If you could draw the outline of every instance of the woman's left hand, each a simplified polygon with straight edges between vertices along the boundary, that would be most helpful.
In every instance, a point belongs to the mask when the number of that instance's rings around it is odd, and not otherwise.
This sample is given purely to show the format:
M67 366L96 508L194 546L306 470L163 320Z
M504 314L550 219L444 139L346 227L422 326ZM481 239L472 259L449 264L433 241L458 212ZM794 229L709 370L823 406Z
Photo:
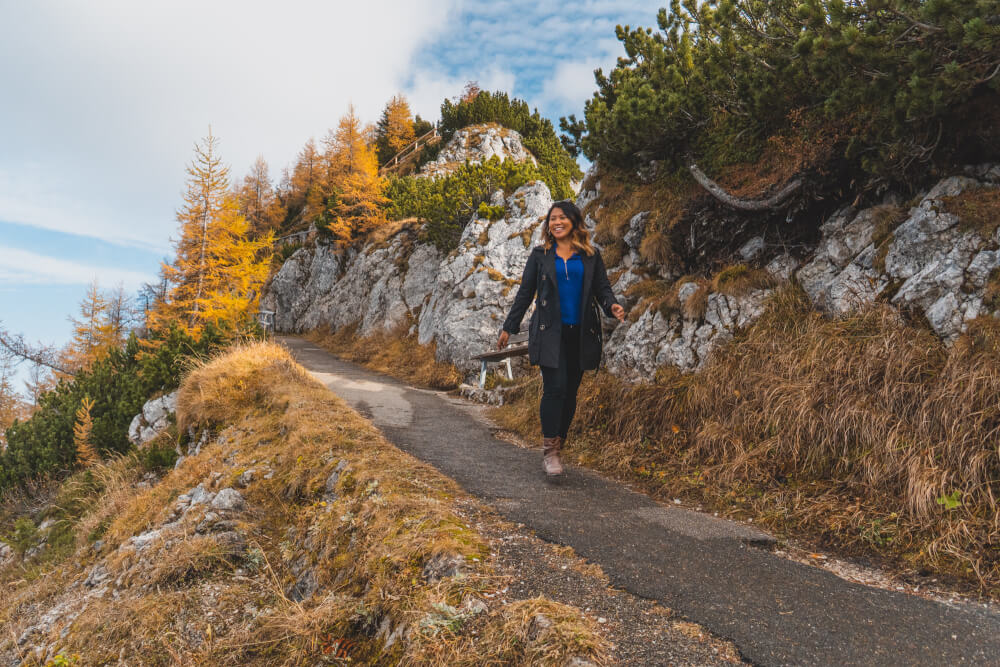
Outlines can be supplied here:
M620 322L624 321L625 314L625 310L621 305L616 303L611 306L612 313Z

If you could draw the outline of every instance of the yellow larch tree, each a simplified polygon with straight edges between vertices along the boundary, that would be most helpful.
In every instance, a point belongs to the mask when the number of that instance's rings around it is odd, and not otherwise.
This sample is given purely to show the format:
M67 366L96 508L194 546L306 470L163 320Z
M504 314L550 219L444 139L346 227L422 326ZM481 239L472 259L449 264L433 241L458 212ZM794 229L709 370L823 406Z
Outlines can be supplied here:
M218 326L242 326L254 313L269 261L273 235L270 231L254 239L248 238L249 225L240 211L236 196L229 192L229 169L222 164L218 151L218 140L210 133L195 148L195 158L187 168L188 180L183 206L177 213L181 236L174 242L176 255L173 264L163 264L163 274L170 283L169 294L149 313L149 326L154 329L168 328L173 322L196 336L209 321Z
M12 425L15 420L22 419L27 416L28 407L23 399L16 389L15 384L17 377L17 365L21 360L11 351L5 348L0 348L0 452L6 447L5 434L6 429Z
M325 182L324 157L317 147L314 139L310 138L298 155L290 179L289 209L294 213L300 213L305 219L309 219L319 214L323 209L326 194L324 190Z
M383 207L386 201L384 194L385 182L378 174L378 164L374 149L366 137L366 130L351 104L347 113L339 122L337 129L329 134L324 144L325 150L324 157L327 163L328 185L331 195L328 200L331 204L325 213L327 229L341 242L348 242L356 233L365 231L383 222Z
M284 210L279 201L270 177L268 165L262 156L258 156L239 189L240 211L247 219L252 235L258 236L276 228L284 218Z
M414 119L408 102L403 95L399 94L391 98L386 105L376 126L376 136L375 145L380 165L386 163L415 140Z
M270 250L273 243L273 233L269 231L262 236L251 238L249 222L239 209L239 203L236 197L230 197L225 200L212 227L207 253L207 264L210 270L203 295L197 304L202 321L220 327L241 322L258 310L261 288L268 275Z
M81 401L81 406L77 410L75 415L76 419L73 429L74 443L76 450L76 462L85 467L90 467L100 460L96 449L91 441L91 436L93 425L91 411L94 405L93 400L85 396Z
M103 295L96 280L91 283L85 296L81 302L79 318L69 317L70 321L73 325L73 336L63 354L65 366L71 370L87 369L119 342L119 334L109 316L109 300Z

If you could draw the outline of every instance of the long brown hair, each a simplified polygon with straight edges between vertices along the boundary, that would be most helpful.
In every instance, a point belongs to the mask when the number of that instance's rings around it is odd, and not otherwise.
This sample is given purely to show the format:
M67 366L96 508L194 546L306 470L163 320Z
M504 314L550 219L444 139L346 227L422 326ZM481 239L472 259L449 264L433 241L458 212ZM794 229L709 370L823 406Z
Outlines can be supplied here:
M549 221L553 210L558 207L570 221L572 225L571 235L570 239L573 247L579 251L589 256L595 254L595 249L590 240L590 235L584 224L582 212L572 201L564 200L553 203L546 216L542 231L543 243L546 251L555 245L555 240L549 229Z

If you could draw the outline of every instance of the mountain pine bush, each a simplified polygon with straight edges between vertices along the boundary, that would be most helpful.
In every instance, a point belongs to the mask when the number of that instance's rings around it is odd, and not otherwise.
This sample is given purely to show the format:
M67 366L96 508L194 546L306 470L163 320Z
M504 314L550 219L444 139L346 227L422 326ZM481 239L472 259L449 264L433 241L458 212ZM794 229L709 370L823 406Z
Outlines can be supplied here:
M443 145L460 129L472 125L494 122L521 134L523 144L536 158L543 178L549 186L555 199L570 198L573 194L569 181L581 179L582 174L576 162L563 146L550 121L539 114L536 109L533 113L526 102L517 98L511 99L507 93L500 91L494 92L482 91L472 97L455 102L446 99L441 106L441 118L440 129Z
M131 336L123 349L115 348L72 378L62 380L55 389L43 395L35 412L27 421L16 422L6 431L7 447L0 456L0 490L17 486L34 477L71 469L77 458L77 445L74 438L77 412L85 398L88 402L89 431L87 441L100 454L128 451L131 445L127 438L128 427L147 399L157 392L169 392L176 388L191 357L202 357L221 346L225 339L215 327L207 326L197 340L175 326L153 339L149 349L142 349L135 335Z
M911 182L929 163L944 159L974 161L995 158L1000 144L996 106L1000 77L1000 3L993 0L674 0L658 14L658 29L617 27L626 55L609 74L595 72L598 89L585 106L585 130L575 118L562 119L565 144L604 164L631 169L659 159L667 170L677 169L691 156L708 169L757 158L769 136L791 132L806 144L822 133L855 165L865 171L869 183Z
M409 176L392 178L385 192L390 202L388 216L392 219L415 217L425 222L423 233L426 239L446 252L457 247L462 231L472 216L477 213L481 204L488 201L492 193L499 189L508 193L533 180L544 180L540 169L528 163L516 163L511 160L501 161L495 156L484 163L476 164L466 163L447 176L433 179Z

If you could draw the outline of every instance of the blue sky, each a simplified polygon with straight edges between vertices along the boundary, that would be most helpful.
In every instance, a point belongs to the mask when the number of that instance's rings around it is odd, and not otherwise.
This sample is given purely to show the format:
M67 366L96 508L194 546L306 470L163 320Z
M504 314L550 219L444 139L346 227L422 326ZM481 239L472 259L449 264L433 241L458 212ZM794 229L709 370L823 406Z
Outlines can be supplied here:
M237 0L93 0L77 3L43 0L22 3L0 0L0 251L0 322L5 328L48 343L64 344L70 333L69 319L91 279L108 288L121 284L131 291L156 276L161 258L170 255L185 171L194 144L211 125L234 177L240 179L258 154L263 155L276 178L309 137L321 138L352 102L364 118L374 122L386 100L398 91L406 94L417 114L436 120L441 99L458 94L467 80L477 80L483 89L502 89L524 99L558 124L559 115L578 114L594 88L592 69L612 66L622 50L614 35L615 24L654 26L659 2L584 0L572 4L552 1L419 0L361 3Z

